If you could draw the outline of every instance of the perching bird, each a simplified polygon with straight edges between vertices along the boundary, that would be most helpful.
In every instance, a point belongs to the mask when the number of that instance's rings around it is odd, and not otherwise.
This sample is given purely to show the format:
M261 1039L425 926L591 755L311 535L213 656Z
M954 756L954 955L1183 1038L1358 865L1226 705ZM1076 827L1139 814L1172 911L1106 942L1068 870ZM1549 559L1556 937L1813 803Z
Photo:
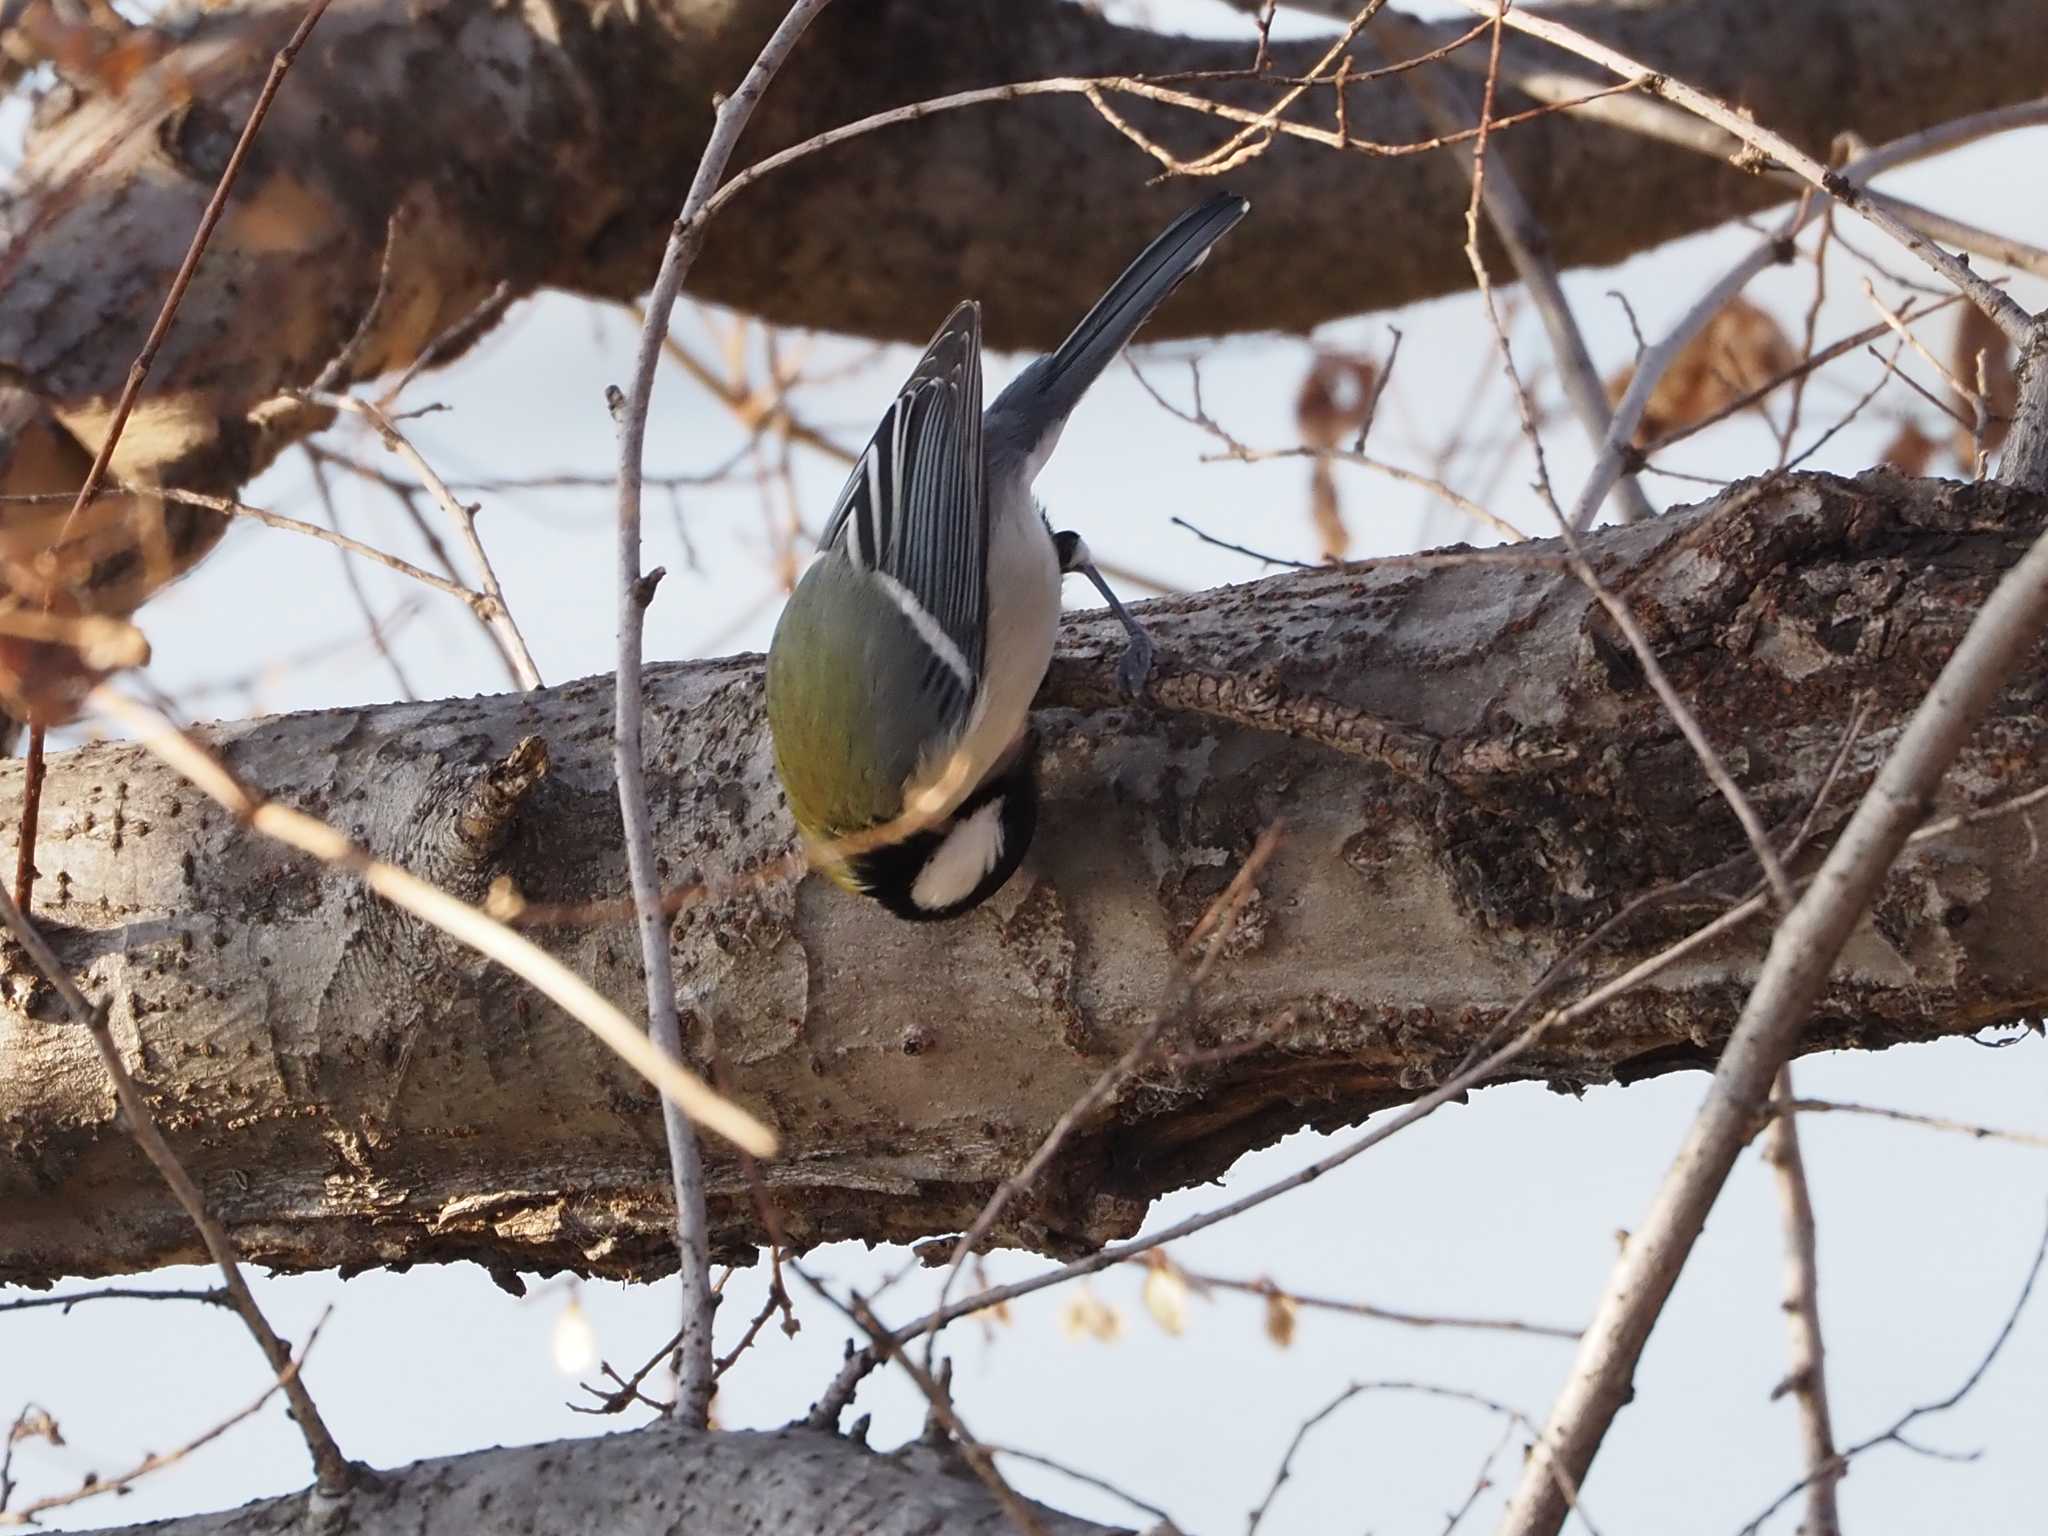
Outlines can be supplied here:
M956 917L995 893L1022 860L1036 828L1038 793L1027 711L1049 665L1060 609L1061 577L1076 571L1094 583L1130 635L1118 677L1127 694L1140 692L1154 656L1151 641L1106 585L1078 534L1053 533L1030 489L1074 406L1159 305L1249 209L1244 198L1222 193L1182 215L1152 242L1054 352L1031 363L982 414L980 306L966 300L946 318L852 471L821 537L821 552L785 606L769 650L766 691L777 769L815 866L909 920Z

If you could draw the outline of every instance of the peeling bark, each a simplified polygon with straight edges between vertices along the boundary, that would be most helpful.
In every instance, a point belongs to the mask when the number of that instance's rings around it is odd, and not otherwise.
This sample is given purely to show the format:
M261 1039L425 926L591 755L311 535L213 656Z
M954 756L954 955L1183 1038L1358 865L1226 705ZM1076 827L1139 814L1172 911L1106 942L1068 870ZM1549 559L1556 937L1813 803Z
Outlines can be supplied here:
M684 1530L695 1536L923 1536L942 1529L949 1536L1013 1536L1017 1527L959 1461L916 1444L883 1456L834 1435L808 1429L689 1434L664 1426L631 1433L439 1458L381 1474L337 1504L307 1493L259 1501L232 1511L109 1530L108 1536L259 1536L304 1529L345 1530L352 1536L416 1536L425 1532L459 1531L477 1536L665 1536ZM1117 1536L1117 1530L1031 1506L1043 1536Z
M1177 945L1266 825L1285 816L1289 833L1182 1043L1223 1057L1146 1069L1075 1136L997 1240L1066 1254L1132 1231L1153 1196L1207 1178L1302 1125L1334 1129L1440 1082L1555 958L1635 895L1743 853L1746 841L1597 606L1561 571L1490 563L1422 571L1394 563L1313 571L1148 606L1164 655L1150 708L1122 708L1111 676L1122 638L1112 623L1071 621L1040 705L1048 803L1028 870L987 907L953 926L906 926L821 881L753 885L684 913L674 939L690 1053L782 1132L789 1153L766 1173L791 1242L911 1240L960 1229L1169 995ZM645 1278L672 1265L661 1120L650 1093L522 986L336 876L247 833L136 748L100 746L52 759L44 803L39 913L90 991L113 999L112 1024L172 1141L249 1260L289 1270L452 1260ZM1626 598L1767 824L1799 820L1862 697L1872 712L1819 824L1846 812L1989 588L2048 521L2048 498L1876 475L1791 477L1588 541L1603 578ZM209 737L245 778L471 898L503 874L532 902L616 900L626 888L608 761L608 680L524 695L280 717L213 728ZM194 1259L197 1244L120 1127L92 1051L16 955L5 956L0 999L0 1280L33 1284ZM2024 817L2005 818L1911 849L1857 936L1805 1037L1805 1048L1880 1047L2037 1015L2048 993L2038 922L2048 883ZM758 657L652 669L647 727L660 860L674 884L758 867L790 845L759 713ZM1567 1089L1711 1063L1763 954L1755 929L1690 959L1527 1056L1518 1072ZM1987 804L2048 781L2040 666L2024 669L1949 778L1956 805ZM540 936L631 1013L639 1009L638 951L621 919ZM1718 912L1723 896L1698 894L1640 916L1601 947L1588 975L1614 975ZM734 1161L709 1148L714 1241L736 1254L762 1239ZM21 789L13 763L0 770L0 825Z

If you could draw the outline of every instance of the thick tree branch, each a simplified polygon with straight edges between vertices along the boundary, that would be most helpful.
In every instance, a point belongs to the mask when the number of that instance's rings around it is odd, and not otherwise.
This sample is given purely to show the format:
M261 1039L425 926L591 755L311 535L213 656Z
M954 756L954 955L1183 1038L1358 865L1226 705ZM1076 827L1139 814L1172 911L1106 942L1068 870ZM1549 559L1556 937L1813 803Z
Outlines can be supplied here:
M789 1154L764 1168L796 1244L957 1233L1157 1011L1187 933L1272 819L1290 827L1175 1053L1122 1086L1003 1217L996 1240L1073 1254L1132 1230L1152 1195L1203 1178L1304 1124L1334 1128L1441 1083L1555 959L1644 892L1732 858L1734 874L1636 916L1594 953L1584 983L1615 975L1699 926L1747 888L1748 844L1596 601L1536 545L1543 562L1331 568L1151 606L1164 655L1152 710L1128 711L1114 690L1115 626L1074 620L1041 703L1049 798L1029 871L979 914L937 930L905 926L817 880L749 879L788 851L750 657L649 671L647 742L659 860L671 885L721 884L677 919L676 967L702 1005L684 1017L692 1062L723 1055L735 1096L784 1132ZM649 1276L673 1263L661 1128L653 1096L523 985L325 870L258 839L132 747L60 755L49 767L39 900L57 953L115 1005L112 1025L174 1146L249 1259L289 1269L447 1259ZM1825 840L1995 582L2048 521L2048 502L2007 489L1815 476L1586 540L1587 556L1642 629L1767 824L1786 830L1806 816L1860 698L1871 713L1818 825ZM611 903L611 919L535 934L609 996L637 1009L640 985L607 747L607 680L522 695L250 721L210 733L233 768L459 895L479 898L502 876L537 903ZM1882 1046L2039 1014L2048 972L2030 917L2048 897L2023 814L1979 820L1907 853L1831 979L1801 1047ZM194 1257L190 1235L117 1124L88 1047L20 957L0 957L2 1278L31 1284ZM1744 927L1524 1056L1520 1074L1575 1087L1711 1063L1758 968L1766 934ZM1987 805L2048 782L2048 738L2031 684L2003 694L1948 782L1956 804ZM763 1240L739 1164L719 1147L708 1158L714 1245L732 1254ZM548 743L552 769L503 805L491 770L530 735ZM0 823L21 772L0 768Z
M612 1536L789 1536L918 1536L941 1529L949 1536L1015 1536L1016 1527L977 1480L947 1454L915 1444L885 1456L834 1434L794 1427L774 1432L690 1433L659 1426L634 1433L480 1452L418 1463L384 1474L351 1495L347 1529L356 1536L410 1536L423 1530L472 1532L474 1536L578 1536L597 1530ZM265 1536L299 1526L316 1514L303 1494L261 1501L221 1514L196 1516L109 1532L109 1536ZM1119 1536L1114 1530L1033 1505L1034 1521L1046 1536Z
M533 11L470 0L335 0L272 112L111 467L120 481L230 491L326 413L276 402L280 392L403 369L493 297L553 286L620 299L637 293L653 269L683 182L710 132L712 93L737 79L783 11L777 0L679 0L634 9L574 0ZM1047 344L1186 193L1142 184L1155 171L1078 95L982 108L874 134L796 164L722 213L691 278L696 292L779 321L875 335L921 339L952 296L980 296L996 345ZM0 263L0 350L29 442L54 445L33 467L75 491L233 138L232 128L299 7L260 0L191 17L188 33L119 97L63 88L47 100L16 180L12 241ZM2035 93L2048 58L2034 0L1988 0L1930 20L1915 0L1831 0L1759 10L1748 0L1704 0L1684 6L1572 5L1578 28L1752 110L1758 120L1815 153L1846 128L1873 142ZM1283 138L1232 174L1260 208L1235 258L1162 318L1164 333L1303 327L1460 287L1459 193L1430 157L1341 152ZM846 0L802 43L749 140L762 154L881 109L973 87L1051 76L1240 68L1249 47L1120 29L1066 0ZM1498 144L1561 266L1606 262L1784 198L1784 188L1692 150L1645 139L1589 109L1504 131ZM1355 138L1399 146L1432 136L1398 79L1350 87L1345 118ZM1198 153L1228 135L1231 126L1172 107L1135 101L1128 119L1174 152ZM170 554L189 562L218 534L219 520L181 509L164 533ZM1557 71L1555 51L1511 38L1507 81ZM1261 111L1282 88L1241 80L1188 88ZM1330 127L1334 103L1318 88L1290 116ZM1299 69L1319 44L1274 49L1274 70ZM1360 209L1402 238L1360 243ZM1534 104L1505 88L1503 112ZM1062 259L1042 260L1052 230Z

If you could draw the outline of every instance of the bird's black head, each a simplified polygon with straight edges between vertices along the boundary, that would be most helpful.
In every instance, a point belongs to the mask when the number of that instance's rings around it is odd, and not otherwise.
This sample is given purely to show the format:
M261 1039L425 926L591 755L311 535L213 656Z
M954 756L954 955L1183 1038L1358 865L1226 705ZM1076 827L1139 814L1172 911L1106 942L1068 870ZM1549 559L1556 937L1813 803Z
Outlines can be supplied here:
M898 916L915 922L949 919L968 912L999 890L1023 859L1035 834L1038 800L1034 744L1027 744L1004 769L984 781L945 821L922 830L899 842L854 856L847 861L855 884Z

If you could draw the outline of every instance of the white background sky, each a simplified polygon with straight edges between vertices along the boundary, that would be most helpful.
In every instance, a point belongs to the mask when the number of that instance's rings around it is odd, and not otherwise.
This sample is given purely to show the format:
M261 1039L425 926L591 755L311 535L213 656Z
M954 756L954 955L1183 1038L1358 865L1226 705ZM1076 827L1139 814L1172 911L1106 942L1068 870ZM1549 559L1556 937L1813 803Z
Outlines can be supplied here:
M1583 1322L1626 1228L1638 1220L1708 1080L1687 1074L1571 1100L1530 1085L1487 1090L1318 1183L1173 1251L1189 1267L1422 1312ZM1070 1290L1029 1298L996 1330L954 1329L962 1409L977 1435L1070 1461L1162 1504L1192 1533L1240 1530L1298 1423L1351 1380L1409 1379L1471 1389L1541 1417L1572 1356L1557 1340L1302 1315L1291 1349L1268 1342L1255 1300L1195 1301L1185 1335L1170 1338L1145 1314L1136 1269L1092 1283L1125 1324L1115 1343L1069 1337L1059 1324ZM1827 1115L1801 1125L1819 1214L1823 1310L1838 1438L1851 1443L1961 1383L2009 1309L2048 1216L2048 1153ZM1585 1496L1601 1532L1734 1532L1799 1475L1793 1406L1767 1399L1785 1366L1776 1203L1753 1150L1743 1158L1662 1321ZM256 1287L279 1329L296 1339L333 1308L306 1377L346 1452L374 1465L619 1427L569 1413L549 1341L570 1292L556 1280L515 1301L470 1265L391 1274L270 1278ZM266 1371L236 1320L209 1308L109 1302L0 1318L0 1415L31 1399L57 1415L69 1445L20 1448L28 1497L176 1444L254 1397ZM1256 578L1259 568L1170 526L1170 513L1278 555L1314 559L1303 463L1205 465L1206 439L1168 417L1118 368L1078 412L1038 489L1060 523L1083 529L1099 556L1185 588ZM159 679L203 716L372 703L397 696L390 671L367 647L331 547L243 524L200 571L144 612ZM608 470L612 440L602 389L628 375L633 329L621 312L550 297L527 304L462 366L416 383L408 403L448 406L410 429L449 479ZM1919 1427L1923 1442L1981 1456L1964 1465L1882 1448L1856 1463L1841 1492L1854 1531L2035 1530L2047 1488L2046 1296L1965 1405ZM1439 1531L1502 1432L1498 1422L1462 1403L1379 1396L1355 1401L1313 1438L1263 1528L1278 1535ZM610 500L603 490L486 496L483 527L509 597L549 683L609 669L613 636ZM647 561L671 568L649 620L654 659L764 646L773 625L761 492L742 483L649 498ZM2044 1130L2042 1046L2031 1038L2006 1051L1960 1042L1802 1062L1802 1092ZM1408 337L1372 441L1382 457L1424 466L1496 360L1477 305L1464 296L1324 328L1317 342L1383 354L1391 325ZM188 1512L303 1486L308 1468L296 1434L278 1404L125 1498L86 1504L50 1522L83 1526ZM1631 356L1618 290L1654 336L1755 236L1733 229L1565 280L1603 370ZM1153 380L1185 400L1184 358L1201 352L1209 408L1249 444L1291 446L1293 396L1312 351L1303 338L1251 336L1208 351L1174 345L1143 359ZM2048 242L2043 200L2015 201L2009 188L2036 185L2048 134L2035 131L1895 175L1887 187L2023 238ZM805 1410L837 1365L844 1329L814 1298L800 1298L805 1330L792 1342L771 1329L722 1389L716 1410L726 1426L776 1425ZM467 612L378 568L363 569L374 607L419 606L393 645L423 697L499 691L504 675ZM1358 557L1488 536L1406 487L1346 471L1339 482ZM704 469L735 451L734 425L676 371L657 388L650 470ZM631 1369L669 1334L677 1302L671 1283L579 1288L605 1357ZM913 357L902 347L798 400L805 419L856 446ZM1163 1200L1147 1225L1162 1225L1288 1172L1330 1145L1306 1133L1244 1160L1224 1184ZM1673 453L1672 467L1728 478L1769 466L1774 444L1752 417ZM1902 415L1935 416L1895 385L1813 462L1850 473L1874 461ZM349 531L418 560L418 541L388 497L343 488ZM878 1376L860 1396L885 1447L913 1431L922 1413L908 1383ZM1877 376L1861 356L1835 365L1810 393L1804 444ZM1136 1521L1112 1501L1036 1469L1012 1466L1019 1486L1081 1514ZM867 1289L902 1256L847 1244L812 1255L813 1271ZM1749 292L1795 333L1811 291L1811 268L1771 270ZM1847 262L1831 269L1823 342L1873 319ZM254 486L252 501L318 519L296 456ZM1568 500L1591 457L1563 419L1547 432L1551 476ZM822 519L842 471L800 452L796 485L807 522ZM1538 534L1544 521L1518 458L1488 504ZM1234 13L1188 0L1152 8L1157 24L1242 33ZM764 1279L742 1273L720 1318L728 1337L755 1311ZM1482 437L1512 434L1510 403L1497 382L1478 409ZM917 1274L891 1292L899 1319L921 1310L937 1280ZM325 440L404 473L354 430ZM1704 487L1651 479L1659 503L1695 500ZM821 337L812 355L825 368L863 349ZM683 309L676 334L708 356L702 321ZM1524 369L1544 358L1535 325L1517 326ZM1026 1274L1043 1261L1003 1254L994 1275ZM989 359L991 396L1020 360ZM1498 1490L1467 1521L1482 1530L1498 1510ZM2030 308L2048 301L2042 284L2018 283ZM1460 488L1481 489L1485 466L1465 466ZM934 325L959 294L930 295ZM152 1282L210 1284L196 1269Z

